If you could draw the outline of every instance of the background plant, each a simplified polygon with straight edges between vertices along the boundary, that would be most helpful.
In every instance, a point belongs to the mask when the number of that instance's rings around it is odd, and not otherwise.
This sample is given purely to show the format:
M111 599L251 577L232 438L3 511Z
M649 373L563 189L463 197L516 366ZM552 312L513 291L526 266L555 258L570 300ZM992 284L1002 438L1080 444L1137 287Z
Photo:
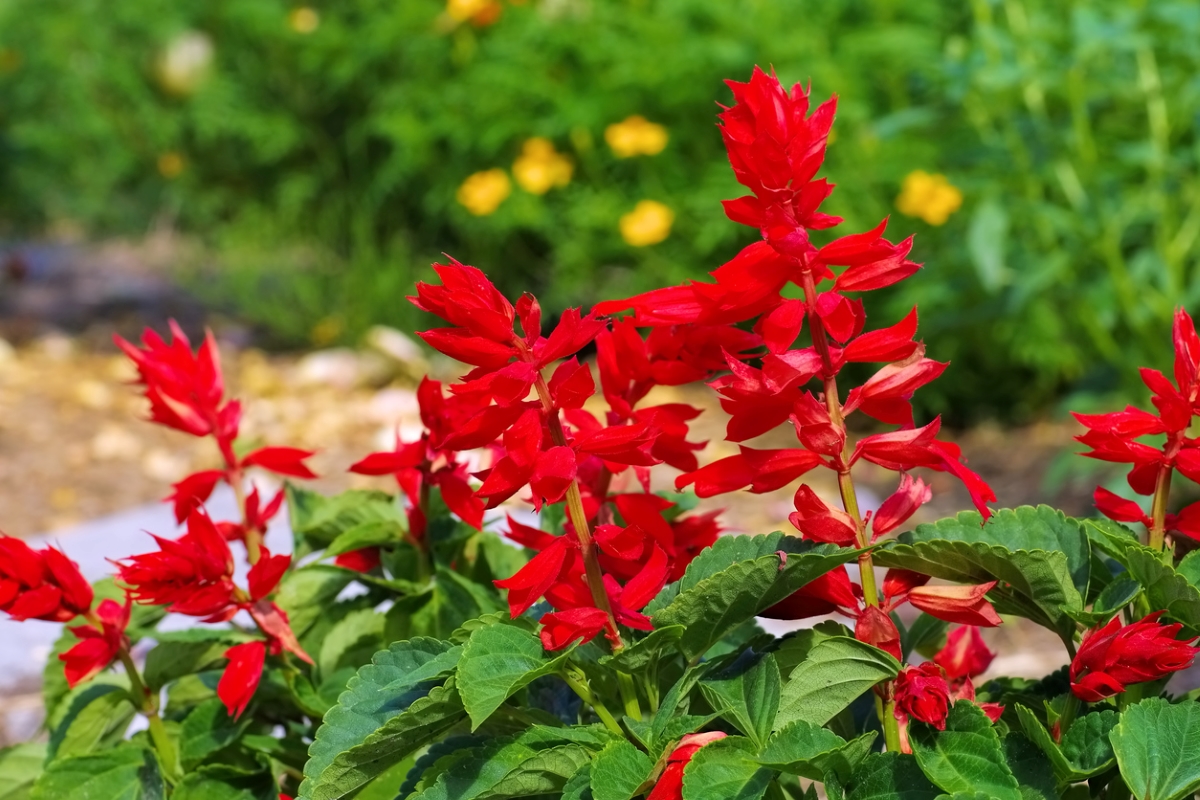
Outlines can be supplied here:
M1070 389L1109 390L1155 357L1155 337L1176 302L1193 299L1200 203L1196 180L1196 16L1189 3L1082 2L1041 6L1019 2L791 3L662 2L479 4L353 2L297 8L278 2L183 6L146 0L122 4L7 1L0 5L0 133L4 213L10 232L68 218L96 233L143 231L156 220L169 220L209 245L194 286L268 328L282 344L352 336L377 320L407 326L414 320L393 301L444 250L472 263L504 265L493 275L505 292L533 289L553 310L680 279L747 241L718 221L716 202L733 190L706 111L723 77L769 62L784 76L810 79L845 97L830 160L845 185L831 206L858 230L899 207L919 232L914 259L939 264L941 280L921 292L926 340L957 369L923 395L925 408L964 419L1028 414ZM474 174L494 175L474 196L491 213L475 216L458 199ZM610 128L637 116L662 127L667 141L659 151L654 129ZM913 298L900 290L891 311L910 308ZM623 224L638 247L618 237Z

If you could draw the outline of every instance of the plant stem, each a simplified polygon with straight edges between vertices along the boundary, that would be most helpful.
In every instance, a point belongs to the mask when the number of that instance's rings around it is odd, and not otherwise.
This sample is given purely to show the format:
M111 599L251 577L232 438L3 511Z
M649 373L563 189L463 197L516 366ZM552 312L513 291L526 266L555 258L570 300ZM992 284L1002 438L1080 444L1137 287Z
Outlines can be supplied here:
M596 698L590 690L586 677L574 667L568 667L560 673L566 683L582 700L593 708L607 729L619 735L624 736L624 732L613 716L600 700Z
M1075 720L1081 708L1082 703L1072 692L1068 692L1062 715L1059 718L1059 732L1060 738L1066 734L1071 725Z
M178 778L177 770L178 760L175 746L170 737L161 718L158 713L156 699L143 682L127 646L123 646L118 652L118 656L124 667L131 686L130 691L135 704L148 721L151 740L168 775L174 780Z
M1173 469L1164 463L1159 470L1154 491L1151 518L1152 523L1148 532L1148 545L1155 550L1161 552L1165 545L1165 521Z
M825 403L832 423L845 434L846 428L826 332L823 322L816 310L817 293L812 275L806 271L803 275L803 283L809 327L814 346L822 360ZM838 455L838 485L844 509L854 522L856 530L856 543L859 548L867 548L870 543L860 512L850 467L847 462L847 454L850 450L847 436L842 455ZM874 571L873 560L870 553L864 553L858 557L864 600L868 606L879 606L879 596Z
M895 715L895 700L889 700L883 704L882 720L887 752L901 752L902 748L899 729L899 723Z
M618 683L626 714L636 720L642 721L642 713L637 695L635 683L632 676L618 670L616 672Z

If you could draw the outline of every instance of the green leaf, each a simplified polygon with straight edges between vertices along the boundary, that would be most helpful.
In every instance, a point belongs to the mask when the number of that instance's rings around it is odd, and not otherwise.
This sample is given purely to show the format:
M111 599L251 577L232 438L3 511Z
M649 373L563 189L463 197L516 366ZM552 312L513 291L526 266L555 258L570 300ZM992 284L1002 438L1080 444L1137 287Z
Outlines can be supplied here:
M596 756L591 768L591 783L594 800L631 800L649 776L654 765L648 756L626 740L615 740L610 743Z
M88 754L121 740L136 712L125 687L105 683L89 683L78 686L70 692L60 707L61 717L53 722L48 747L49 758L54 759Z
M323 556L331 557L369 547L375 547L395 543L403 537L405 528L398 519L382 519L365 522L343 532L326 547Z
M191 771L201 763L206 757L236 741L245 731L251 720L249 716L244 716L239 720L235 720L228 712L220 699L215 698L202 703L190 712L183 722L180 730L179 753L185 771Z
M46 745L39 743L27 743L0 749L0 800L27 800L35 780L41 774L46 755Z
M1200 704L1193 702L1174 704L1159 698L1149 698L1125 709L1118 724L1111 730L1110 739L1123 779L1135 797L1141 800L1179 800L1200 790Z
M780 702L781 677L773 655L757 656L751 651L747 651L731 664L700 684L701 690L713 709L736 727L758 747L764 746L771 731Z
M1059 796L1055 774L1051 764L1040 748L1022 734L1013 732L1005 736L1002 741L1005 762L1017 781L1022 797L1026 800L1059 800Z
M852 779L852 787L846 800L933 800L941 794L927 779L912 755L893 752L870 754L854 773Z
M897 624L901 632L901 648L906 658L914 652L918 653L930 659L945 645L949 623L921 611L912 625L905 628ZM893 612L893 617L899 616Z
M35 784L31 796L32 800L157 800L166 798L166 789L154 754L149 750L130 744L124 744L101 754L57 759L50 762Z
M705 745L694 755L684 768L682 800L757 800L764 796L773 771L759 764L755 759L756 747L746 739L739 737L728 737Z
M794 774L816 781L822 781L827 773L835 772L844 780L849 780L854 770L868 754L878 734L873 731L847 742L839 736L828 730L803 720L795 720L772 736L758 758L759 763L785 773Z
M978 204L971 218L966 240L969 253L980 283L988 293L994 294L1012 280L1012 270L1005 265L1005 250L1010 241L1008 212L1003 203L994 197L989 197Z
M323 639L317 659L317 665L322 676L330 676L342 666L358 667L383 645L383 632L385 616L370 608L352 611L339 621Z
M808 657L795 668L781 690L780 705L773 727L779 730L797 719L819 725L824 725L850 703L879 682L892 679L898 674L900 663L888 653L848 637L832 637L818 641L808 653Z
M380 726L371 731L347 727L345 718L330 719L330 715L342 708L341 702L328 712L310 751L310 759L305 768L305 779L300 788L299 800L336 800L351 796L359 788L418 748L443 735L466 717L452 677L441 687L434 687L428 695L414 700L403 712L389 718ZM346 750L334 751L335 746L330 744L334 739L354 741ZM322 742L321 733L328 728L330 732Z
M1194 550L1186 555L1176 566L1176 571L1186 579L1192 586L1200 586L1200 550Z
M538 636L520 627L497 623L474 632L465 646L458 669L460 693L474 731L510 696L537 678L555 673L570 654L568 650L553 657L547 655Z
M242 770L221 765L210 765L188 772L171 793L171 800L277 800L279 794L277 785L269 770L248 775Z
M593 800L593 796L591 784L591 763L581 765L579 770L569 779L563 788L561 800Z
M429 638L396 643L378 654L351 679L336 706L328 710L310 748L300 797L311 800L343 797L465 717L460 699L450 680L441 688L437 684L456 668L463 648Z
M978 512L965 512L931 525L921 525L875 551L876 564L910 570L959 583L978 584L997 580L1000 584L988 594L999 612L1026 617L1065 636L1073 634L1075 624L1068 612L1081 612L1090 574L1090 550L1082 526L1047 506L999 511L983 526Z
M1045 727L1032 711L1021 705L1016 705L1015 710L1022 728L1026 735L1047 757L1059 782L1066 783L1084 779L1075 777L1075 770Z
M388 636L402 635L410 638L414 636L431 636L437 638L449 638L461 627L472 620L492 614L508 616L508 609L499 594L439 564L436 570L430 590L419 596L397 603L388 613Z
M600 659L600 663L630 674L646 669L651 663L657 659L662 651L673 646L683 635L685 627L680 624L656 629L628 646L618 654L605 656Z
M834 621L828 620L805 629L788 634L775 645L774 654L783 678L787 680L796 666L803 662L818 642L831 638L853 638L853 632L845 626Z
M1109 546L1119 561L1125 565L1129 573L1144 589L1146 600L1151 608L1165 611L1167 617L1184 625L1190 635L1200 634L1200 590L1185 577L1164 561L1161 553L1115 534L1107 534Z
M1105 710L1087 714L1076 719L1062 737L1061 750L1073 770L1072 780L1076 781L1083 780L1102 773L1111 767L1116 759L1110 739L1110 734L1121 718L1117 711Z
M734 560L725 562L724 568L696 580L719 563L710 553L726 542L748 537L728 537L721 539L693 562L682 580L665 588L646 611L652 615L655 628L681 624L685 629L678 647L688 659L698 658L725 634L791 594L804 585L837 566L853 559L858 551L824 544L820 545L779 534L751 538L754 551L770 548L766 554L747 559L738 559L749 547L722 547L718 554ZM701 569L695 564L706 556ZM786 560L777 553L786 553Z
M656 747L664 746L668 741L663 737L671 721L675 718L681 702L688 696L699 680L704 670L704 666L697 666L686 669L682 675L665 694L651 724L651 737Z
M436 780L412 800L481 800L485 798L516 797L540 794L557 794L583 766L592 763L595 756L613 737L606 733L593 734L585 729L552 728L534 726L520 733L486 746L458 752L447 757Z
M253 640L253 636L234 630L203 628L192 628L188 630L161 634L156 645L147 655L142 677L150 691L157 691L171 682L187 675L195 674L224 664L226 651L235 644Z
M1016 779L1005 763L1003 748L991 721L977 705L965 700L956 702L950 710L944 731L938 731L929 725L914 721L910 723L909 736L914 755L924 774L938 787L949 793L981 793L997 800L1021 800L1021 793Z
M281 581L274 601L288 616L290 626L297 637L302 637L334 602L343 589L353 581L355 572L333 566L316 564L288 572Z
M365 523L387 521L404 524L404 515L397 507L392 496L382 492L369 490L350 490L334 496L328 496L295 486L289 482L286 487L290 523L293 531L295 557L298 559L314 551L326 548L343 534Z
M1105 624L1123 608L1135 599L1142 591L1142 585L1127 574L1121 574L1110 582L1096 597L1090 610L1071 614L1075 620L1090 627Z

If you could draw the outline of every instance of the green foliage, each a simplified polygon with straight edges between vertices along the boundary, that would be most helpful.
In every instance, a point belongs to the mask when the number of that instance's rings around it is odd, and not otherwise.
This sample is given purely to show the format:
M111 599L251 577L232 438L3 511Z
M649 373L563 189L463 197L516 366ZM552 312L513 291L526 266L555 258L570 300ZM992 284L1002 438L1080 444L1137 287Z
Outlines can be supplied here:
M792 672L781 693L779 711L775 719L775 728L779 729L796 720L802 720L818 725L824 725L854 700L875 685L896 676L900 665L892 656L876 648L848 637L832 637L817 642L801 663Z
M113 5L94 0L7 0L0 10L0 216L28 228L67 217L97 232L140 232L163 217L200 237L222 268L195 268L195 286L291 343L306 340L315 322L328 317L350 337L374 322L406 323L413 313L397 300L443 250L501 275L504 288L534 289L551 308L699 276L728 259L745 240L721 219L719 200L738 196L713 124L713 100L727 102L724 78L745 79L754 64L773 65L786 81L811 81L818 95L843 97L827 166L841 185L829 203L851 231L865 230L893 211L904 177L915 170L946 174L963 193L963 205L943 226L897 215L892 233L918 232L915 257L941 277L920 287L923 333L932 354L957 366L930 394L933 409L969 417L1037 411L1065 387L1108 390L1129 366L1157 362L1160 332L1175 305L1196 302L1200 215L1195 119L1200 20L1189 0L963 4L940 0L882 4L867 13L853 0L801 5L713 0L508 4L496 25L452 24L439 0L315 2L320 26L306 34L291 28L284 0L191 4L144 0ZM517 187L493 214L476 218L455 201L456 190L472 172L511 168L533 136L545 137L575 165L569 185L538 195ZM605 129L635 113L665 126L670 141L659 155L619 159L604 142ZM653 247L629 247L618 236L619 218L647 197L665 203L676 215L670 237ZM188 41L210 53L211 66L182 81L163 73L164 53ZM893 292L890 318L912 307L914 288Z
M1129 708L1122 713L1120 722L1111 730L1110 737L1123 780L1136 797L1148 800L1179 800L1193 795L1200 787L1200 705L1193 703L1171 704L1160 698L1151 698Z
M915 757L924 774L944 792L970 794L977 792L998 800L1021 800L1018 782L1007 764L1000 739L986 715L973 703L959 700L951 709L942 732L928 725L916 722L910 729L910 740Z

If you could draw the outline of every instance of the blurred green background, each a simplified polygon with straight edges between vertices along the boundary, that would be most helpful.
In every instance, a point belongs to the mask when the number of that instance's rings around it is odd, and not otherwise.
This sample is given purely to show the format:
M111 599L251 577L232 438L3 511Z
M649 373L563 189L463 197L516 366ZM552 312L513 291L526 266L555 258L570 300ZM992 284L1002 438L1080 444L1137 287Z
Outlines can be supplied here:
M253 323L278 347L353 340L374 322L410 329L417 319L403 298L442 251L487 270L509 293L532 289L549 308L583 304L705 275L750 240L752 233L724 218L718 200L739 196L715 126L716 102L730 100L723 78L746 80L754 64L773 65L784 81L811 81L816 97L841 97L825 174L840 186L826 208L847 218L841 234L866 229L891 213L890 238L917 233L914 256L927 269L871 307L874 324L889 324L918 301L930 355L956 365L920 396L928 411L948 413L952 421L1028 419L1064 397L1127 391L1140 363L1164 367L1170 358L1170 313L1179 304L1198 311L1200 244L1200 5L1193 0L1076 0L449 0L207 0L0 0L0 238L30 237L67 223L96 239L169 226L191 242L178 274L210 303Z

